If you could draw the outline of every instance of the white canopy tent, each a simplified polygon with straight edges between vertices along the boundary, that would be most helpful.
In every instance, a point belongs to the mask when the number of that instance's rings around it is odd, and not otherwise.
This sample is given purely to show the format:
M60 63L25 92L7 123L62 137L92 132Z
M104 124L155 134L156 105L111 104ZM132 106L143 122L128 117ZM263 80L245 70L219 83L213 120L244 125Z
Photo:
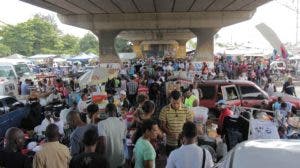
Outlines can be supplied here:
M90 54L92 53L88 54L82 53L78 56L76 56L68 59L68 61L87 61L91 59L97 58L98 56L94 54Z
M295 55L297 56L290 57L289 60L300 60L300 55Z
M35 55L27 58L32 59L42 59L53 58L57 57L57 55L51 54L37 54Z
M15 53L15 54L5 57L7 59L25 59L26 57L20 54Z

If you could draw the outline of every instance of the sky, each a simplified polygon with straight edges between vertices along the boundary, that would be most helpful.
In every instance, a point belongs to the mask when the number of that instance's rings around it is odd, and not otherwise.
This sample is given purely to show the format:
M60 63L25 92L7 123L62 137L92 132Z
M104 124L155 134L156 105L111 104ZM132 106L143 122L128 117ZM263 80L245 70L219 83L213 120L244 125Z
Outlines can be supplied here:
M264 5L258 8L255 14L252 19L237 24L222 28L218 33L220 38L217 39L218 42L233 43L247 43L249 42L256 47L263 48L272 48L269 44L257 30L256 31L255 25L264 22L275 31L283 43L295 43L296 39L295 35L296 33L296 12L285 6L291 6L295 5L295 0L275 0ZM50 15L54 16L57 22L59 29L65 34L71 34L80 37L85 36L83 35L89 31L60 23L55 13L26 3L18 0L0 0L0 21L10 24L14 25L18 23L23 22L31 18L34 14L39 13L45 15Z

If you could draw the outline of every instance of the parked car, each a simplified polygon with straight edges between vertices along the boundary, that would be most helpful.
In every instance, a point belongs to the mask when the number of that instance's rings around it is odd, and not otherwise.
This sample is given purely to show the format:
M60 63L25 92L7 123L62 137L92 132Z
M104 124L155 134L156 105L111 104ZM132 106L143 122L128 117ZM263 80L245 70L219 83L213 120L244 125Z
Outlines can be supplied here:
M273 140L269 139L267 140L256 140L246 141L239 144L234 148L219 162L213 168L281 168L285 167L292 168L299 168L300 146L300 140Z
M219 100L223 99L226 100L227 104L231 106L238 106L253 107L261 105L263 101L267 102L269 106L269 109L271 109L272 105L278 98L282 96L283 100L292 103L292 109L294 113L300 112L300 99L290 96L280 94L276 94L269 96L267 93L254 83L250 81L238 80L209 80L205 81L198 82L198 86L201 90L203 92L203 96L200 100L200 105L209 108L211 112L212 110L214 115L218 116L215 109L215 103Z
M4 137L6 130L11 127L19 127L21 123L21 120L26 117L29 112L29 108L19 101L13 97L7 96L0 96L0 138L3 137Z

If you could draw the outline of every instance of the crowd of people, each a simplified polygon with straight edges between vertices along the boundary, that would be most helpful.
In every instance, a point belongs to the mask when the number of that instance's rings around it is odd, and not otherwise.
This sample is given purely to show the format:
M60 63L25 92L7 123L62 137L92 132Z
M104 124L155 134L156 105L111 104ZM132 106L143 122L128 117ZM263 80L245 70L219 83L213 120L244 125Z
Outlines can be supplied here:
M273 82L263 79L269 77L269 70L267 66L253 64L251 68L246 62L238 63L221 59L215 62L215 68L211 68L204 62L201 67L195 67L192 63L184 61L155 62L155 60L139 61L134 64L124 64L117 78L111 79L101 86L87 86L81 89L76 77L64 82L61 78L40 80L35 86L32 81L28 80L21 84L20 94L25 96L29 95L31 110L29 114L22 122L21 128L11 128L6 131L3 149L0 150L0 167L14 168L23 167L31 167L38 168L42 167L59 168L108 167L112 168L125 167L147 168L160 167L195 167L210 168L218 158L214 152L216 144L210 145L207 149L207 142L199 137L206 137L206 118L200 121L196 119L194 108L199 107L202 91L197 87L196 83L174 90L169 93L166 92L166 82L172 79L173 71L184 71L187 77L196 80L219 79L232 79L251 80L263 86L268 93L277 91ZM285 138L286 134L285 120L290 114L292 109L288 102L278 99L273 108L283 114L280 126L280 138ZM218 121L218 134L224 137L227 117L234 114L226 105L226 101L220 100L216 105L221 114ZM92 100L92 92L102 92L107 93L107 103L104 109L100 109L98 105ZM283 86L284 92L295 95L291 78ZM167 156L167 163L160 163L165 156ZM210 151L211 145L214 149Z

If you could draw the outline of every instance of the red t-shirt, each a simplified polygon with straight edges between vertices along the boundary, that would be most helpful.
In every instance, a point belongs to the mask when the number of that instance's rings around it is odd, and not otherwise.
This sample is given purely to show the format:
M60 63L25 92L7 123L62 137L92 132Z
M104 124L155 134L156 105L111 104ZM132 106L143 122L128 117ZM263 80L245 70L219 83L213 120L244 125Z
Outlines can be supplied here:
M222 130L223 122L225 117L233 115L233 113L229 108L225 108L223 111L222 110L218 120L218 127L221 131Z
M138 94L143 94L148 95L149 91L148 87L141 85L140 85L138 89Z

